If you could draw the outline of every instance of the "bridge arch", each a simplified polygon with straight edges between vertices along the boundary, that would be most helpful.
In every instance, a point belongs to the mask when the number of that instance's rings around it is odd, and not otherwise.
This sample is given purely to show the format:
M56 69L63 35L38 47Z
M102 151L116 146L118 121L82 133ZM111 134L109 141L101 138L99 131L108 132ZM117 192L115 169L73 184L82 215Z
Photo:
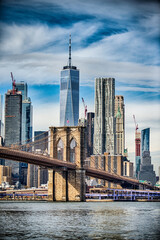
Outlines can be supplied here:
M64 144L61 138L59 138L57 142L57 159L62 160L63 160L64 146Z
M77 150L76 152L77 148L77 143L74 137L73 136L70 142L70 157L69 158L70 162L75 163L76 161L76 156Z

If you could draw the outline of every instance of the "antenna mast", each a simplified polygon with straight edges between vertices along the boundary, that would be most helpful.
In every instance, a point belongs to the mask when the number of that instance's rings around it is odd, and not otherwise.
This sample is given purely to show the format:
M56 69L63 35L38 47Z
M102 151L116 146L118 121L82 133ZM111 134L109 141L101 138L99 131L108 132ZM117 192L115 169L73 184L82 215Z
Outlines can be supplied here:
M69 41L69 68L71 68L71 36L70 34Z

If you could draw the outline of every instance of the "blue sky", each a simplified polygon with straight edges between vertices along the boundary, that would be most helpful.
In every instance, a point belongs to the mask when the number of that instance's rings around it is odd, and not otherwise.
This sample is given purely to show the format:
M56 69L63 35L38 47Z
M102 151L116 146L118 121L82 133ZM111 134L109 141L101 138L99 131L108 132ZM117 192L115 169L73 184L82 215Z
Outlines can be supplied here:
M80 97L84 98L88 107L88 111L94 111L94 82L96 77L114 77L116 81L116 94L123 95L125 100L126 114L126 147L128 147L130 159L134 162L134 129L133 114L135 114L140 130L146 127L151 127L151 155L157 171L158 165L160 165L160 97L159 91L160 87L160 6L158 1L116 0L62 0L58 1L52 0L1 0L0 25L1 34L0 39L0 94L4 94L7 90L11 88L11 81L10 72L12 72L17 82L24 81L28 83L29 89L29 95L32 100L34 112L34 130L47 130L49 126L54 125L58 126L59 122L59 91L60 71L65 64L66 66L68 59L68 42L69 34L72 34L72 63L80 69ZM83 106L80 98L80 117L83 117Z

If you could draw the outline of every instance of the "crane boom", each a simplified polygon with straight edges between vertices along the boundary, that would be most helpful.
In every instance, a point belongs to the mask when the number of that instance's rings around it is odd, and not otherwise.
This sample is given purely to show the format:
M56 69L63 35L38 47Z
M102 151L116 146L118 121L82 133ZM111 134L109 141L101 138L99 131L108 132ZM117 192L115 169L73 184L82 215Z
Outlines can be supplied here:
M133 117L135 125L135 130L138 130L138 124L136 123L136 119L134 114Z
M82 96L82 100L84 107L84 113L86 119L87 111L87 104L86 106L83 98Z
M13 90L13 94L14 96L16 91L15 86L16 88L15 80L14 80L12 72L11 71L12 84Z

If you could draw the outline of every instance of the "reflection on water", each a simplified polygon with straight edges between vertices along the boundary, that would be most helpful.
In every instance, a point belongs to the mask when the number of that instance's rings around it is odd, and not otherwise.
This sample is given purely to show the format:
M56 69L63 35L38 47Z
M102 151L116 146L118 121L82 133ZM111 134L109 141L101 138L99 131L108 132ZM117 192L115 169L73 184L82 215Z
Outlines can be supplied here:
M160 203L134 202L102 202L70 203L58 203L36 202L0 202L0 239L7 240L18 239L35 239L39 240L60 239L70 240L83 239L93 239L97 240L112 239L118 240L127 239L135 239L137 240L142 239L146 240L151 239L153 240L160 239Z

